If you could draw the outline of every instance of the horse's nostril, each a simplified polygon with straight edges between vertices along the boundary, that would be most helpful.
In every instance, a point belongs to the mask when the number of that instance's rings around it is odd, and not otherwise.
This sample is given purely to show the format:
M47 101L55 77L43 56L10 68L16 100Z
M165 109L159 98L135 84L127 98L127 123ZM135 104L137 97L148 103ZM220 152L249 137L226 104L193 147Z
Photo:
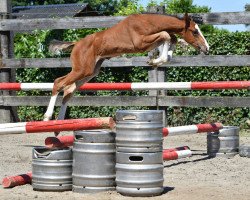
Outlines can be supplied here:
M204 54L208 55L209 53L209 49L207 47L204 52Z

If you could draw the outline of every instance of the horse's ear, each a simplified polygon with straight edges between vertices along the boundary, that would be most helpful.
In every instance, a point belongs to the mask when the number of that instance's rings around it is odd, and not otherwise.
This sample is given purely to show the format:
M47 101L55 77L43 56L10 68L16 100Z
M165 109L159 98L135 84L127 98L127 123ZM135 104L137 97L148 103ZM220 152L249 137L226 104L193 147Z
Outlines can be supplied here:
M185 13L184 17L185 23L185 28L187 29L190 25L191 18L188 16L188 13Z

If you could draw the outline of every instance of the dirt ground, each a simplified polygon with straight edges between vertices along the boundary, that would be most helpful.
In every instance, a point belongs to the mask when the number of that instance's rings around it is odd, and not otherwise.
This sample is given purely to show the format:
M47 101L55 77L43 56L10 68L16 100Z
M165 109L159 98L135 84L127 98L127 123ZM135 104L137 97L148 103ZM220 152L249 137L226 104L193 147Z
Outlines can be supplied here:
M218 200L225 199L250 200L250 158L245 158L238 155L231 159L217 157L209 159L206 154L206 134L195 134L197 135L167 137L164 142L164 148L168 148L187 145L193 150L193 157L187 158L176 161L170 161L164 162L164 184L165 190L163 195L151 198L156 200L164 199L171 200L175 199L210 200L214 199ZM0 140L0 179L6 176L19 174L31 171L31 154L32 146L44 145L44 139L48 136L52 136L52 133L44 133L40 134L29 134L7 135L1 135ZM59 193L55 192L43 192L33 191L31 184L8 189L4 189L0 185L0 200L6 200L23 199L27 200L34 199L44 199L63 200L74 199L99 200L146 199L142 198L125 197L115 192L105 192L93 194L79 194L68 191ZM241 132L240 143L250 144L250 132L249 131ZM70 132L62 134L72 134Z

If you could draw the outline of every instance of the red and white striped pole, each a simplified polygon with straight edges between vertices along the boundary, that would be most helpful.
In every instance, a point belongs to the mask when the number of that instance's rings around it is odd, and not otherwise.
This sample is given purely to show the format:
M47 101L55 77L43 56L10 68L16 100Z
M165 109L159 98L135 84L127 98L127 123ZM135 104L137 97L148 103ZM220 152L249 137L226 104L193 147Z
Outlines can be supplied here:
M162 151L166 153L167 152L179 151L183 150L187 150L191 149L187 146L182 146L180 147L173 148L167 149L165 149Z
M186 158L192 156L192 154L191 150L187 149L188 150L172 151L167 151L163 150L163 160L167 161L168 160L174 160L182 158Z
M163 89L170 90L211 90L234 89L250 89L250 81L219 81L215 82L161 82L139 83L86 83L79 88L79 90L135 90L133 91L142 90L165 90ZM18 91L23 90L23 91L34 90L38 90L51 91L53 87L53 83L0 83L0 90L14 90Z
M47 148L64 147L72 146L74 142L74 135L64 135L66 136L51 137L47 137L45 140L45 145Z
M2 186L5 188L11 188L17 186L28 184L31 184L32 178L32 172L28 172L27 174L23 174L15 176L11 176L3 178L2 181Z
M171 127L163 128L163 135L164 137L168 136L183 135L188 134L192 134L206 132L214 132L219 130L223 128L223 125L220 123L212 123L208 124L204 124L190 125L185 126Z
M202 124L183 126L175 127L171 127L163 128L162 133L163 133L163 137L170 136L179 135L192 134L206 132L214 132L219 130L223 128L223 125L220 123L213 123L209 124ZM45 145L49 148L57 147L61 147L72 146L74 141L74 136L72 135L65 135L67 136L62 136L55 138L57 137L52 137L46 138L45 143Z
M112 129L114 128L115 124L114 120L110 117L105 117L103 118L94 118L80 119L62 120L40 121L25 122L15 123L10 123L0 124L0 134L5 134L26 133L31 133L50 132L56 132L65 131L80 130L99 129L103 129L107 128Z

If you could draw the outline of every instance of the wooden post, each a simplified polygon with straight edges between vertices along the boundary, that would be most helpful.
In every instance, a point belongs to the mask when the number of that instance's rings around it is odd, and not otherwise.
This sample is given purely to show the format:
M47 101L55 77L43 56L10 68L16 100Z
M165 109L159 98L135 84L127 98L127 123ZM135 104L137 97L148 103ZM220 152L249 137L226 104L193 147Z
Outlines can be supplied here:
M13 58L14 55L13 50L14 45L13 44L13 35L14 34L9 31L1 31L0 34L0 61L2 57L3 58ZM18 120L17 118L16 109L14 108L2 106L0 104L0 123L4 123L11 122ZM0 20L9 18L11 13L11 0L1 0L0 9ZM2 68L1 70L0 68L0 82L10 82L15 81L15 70L6 69ZM9 96L11 93L16 94L12 92L6 91L1 91L1 96Z
M155 69L150 69L148 72L148 81L151 82L166 82L166 69L160 67ZM165 6L150 6L148 7L147 8L147 12L152 13L164 14L165 12ZM162 90L158 91L151 90L150 92L149 90L149 95L152 96L165 96L166 94L166 90ZM166 108L164 107L157 107L157 109L163 110L163 126L165 126L167 125L166 116Z

